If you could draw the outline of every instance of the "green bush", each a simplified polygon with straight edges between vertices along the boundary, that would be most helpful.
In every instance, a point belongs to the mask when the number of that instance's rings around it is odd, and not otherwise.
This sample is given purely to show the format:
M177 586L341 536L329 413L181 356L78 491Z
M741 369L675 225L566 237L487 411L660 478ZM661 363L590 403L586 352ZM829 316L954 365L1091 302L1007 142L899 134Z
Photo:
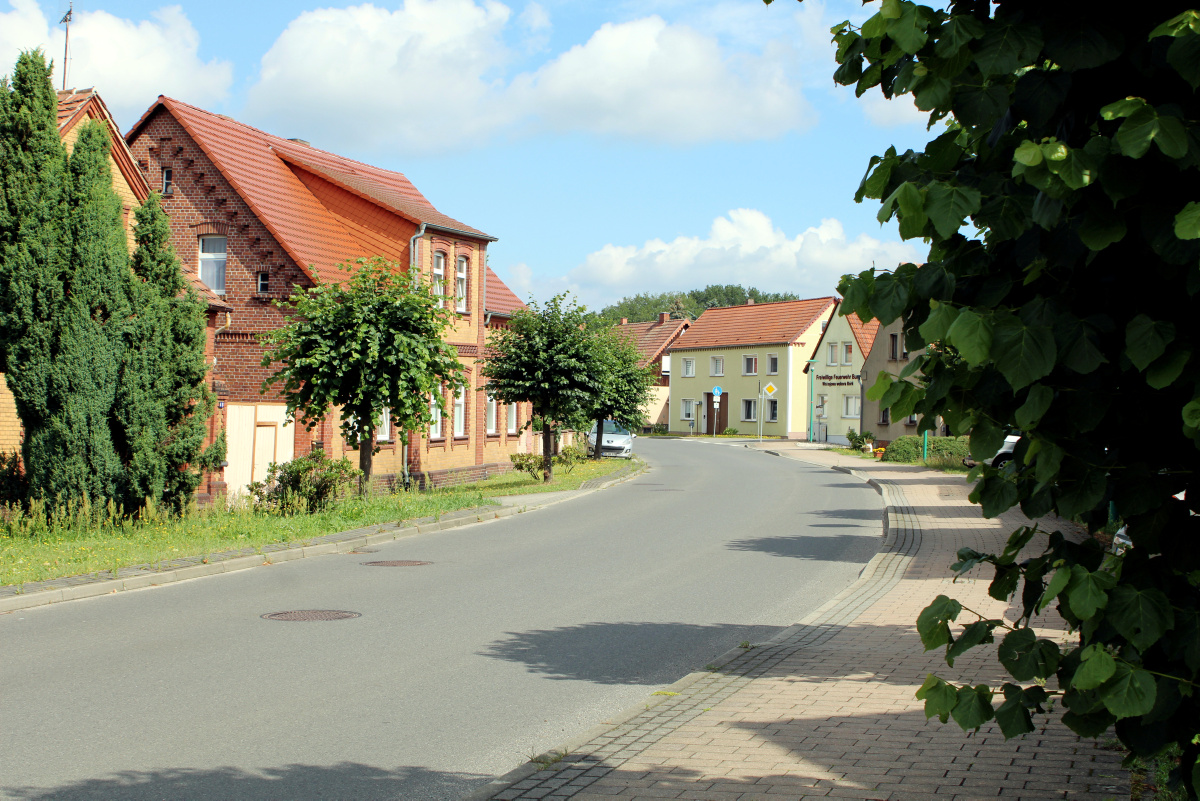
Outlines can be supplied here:
M930 460L936 456L960 461L969 455L969 437L936 437L930 436L928 453Z
M651 434L656 435L664 435L668 434L668 425L664 423L656 423L651 426Z
M510 459L516 471L527 473L537 480L542 480L545 472L543 458L540 454L528 453L518 453L510 455Z
M310 513L322 510L350 484L356 480L360 474L345 457L336 462L329 459L323 449L317 449L307 456L303 456L286 463L273 463L269 466L266 482L252 482L248 487L256 509L287 515L305 511Z
M847 429L847 438L849 443L849 447L854 450L861 450L864 445L869 441L874 441L871 435L860 434L856 433L855 429L852 427Z
M0 504L6 504L22 503L27 499L29 492L29 485L22 466L20 454L14 451L9 453L0 453Z
M722 435L729 436L735 436L739 434L738 428L727 427L723 432L722 430Z
M921 460L922 450L920 438L914 435L907 435L898 438L887 446L882 457L882 461L913 463Z
M564 468L568 474L573 471L574 467L586 461L587 455L585 447L581 444L573 444L573 445L562 448L557 456L553 457L554 465Z

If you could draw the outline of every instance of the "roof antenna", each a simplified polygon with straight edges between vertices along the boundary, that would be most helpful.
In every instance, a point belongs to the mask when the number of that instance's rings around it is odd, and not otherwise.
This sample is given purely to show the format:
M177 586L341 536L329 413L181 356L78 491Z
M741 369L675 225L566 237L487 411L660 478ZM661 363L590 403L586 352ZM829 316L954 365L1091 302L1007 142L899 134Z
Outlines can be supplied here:
M72 19L73 7L73 1L69 6L68 10L61 20L59 24L66 24L66 33L64 45L63 74L63 90L65 91L67 87L69 33L70 23Z

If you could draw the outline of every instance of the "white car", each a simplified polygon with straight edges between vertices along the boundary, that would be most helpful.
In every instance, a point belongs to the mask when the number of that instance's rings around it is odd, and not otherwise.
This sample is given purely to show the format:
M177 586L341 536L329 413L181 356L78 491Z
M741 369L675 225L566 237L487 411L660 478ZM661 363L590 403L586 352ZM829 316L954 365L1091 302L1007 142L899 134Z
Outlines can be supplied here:
M605 420L604 424L603 441L601 447L601 455L631 459L633 454L633 439L637 436L612 420ZM587 436L587 450L589 457L595 453L596 441L596 427L594 424Z
M1012 459L1014 455L1015 446L1021 437L1020 433L1014 433L1006 436L1004 443L996 454L987 461L995 468L999 468ZM963 459L964 466L968 467L974 467L976 463L972 457L968 456Z

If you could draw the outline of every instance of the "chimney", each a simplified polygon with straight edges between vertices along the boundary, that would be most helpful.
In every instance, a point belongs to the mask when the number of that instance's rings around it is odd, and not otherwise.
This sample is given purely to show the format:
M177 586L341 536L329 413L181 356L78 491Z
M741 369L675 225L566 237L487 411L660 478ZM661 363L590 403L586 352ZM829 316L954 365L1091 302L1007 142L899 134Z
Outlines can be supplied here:
M628 318L624 317L623 317L621 318L620 319L620 326L624 326L628 324Z
M746 305L754 305L756 301L752 298L748 298Z
M658 315L658 324L662 325L667 323L669 316L668 312L660 312Z

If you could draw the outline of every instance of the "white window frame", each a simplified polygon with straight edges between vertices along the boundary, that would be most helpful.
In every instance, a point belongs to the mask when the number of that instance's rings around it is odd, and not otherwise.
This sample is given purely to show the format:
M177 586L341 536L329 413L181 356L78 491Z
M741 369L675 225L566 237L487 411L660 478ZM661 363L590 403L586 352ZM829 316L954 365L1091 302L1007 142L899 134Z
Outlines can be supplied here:
M915 426L919 422L917 414L914 412L908 416L905 421L905 425Z
M695 366L695 358L682 358L683 368L682 377L695 377L696 373Z
M514 435L518 433L518 405L515 401L508 404L508 411L507 430L508 434Z
M161 195L166 196L174 194L173 171L172 167L162 167Z
M696 399L684 398L686 399L681 399L681 420L689 421L693 421L696 419L695 415Z
M442 439L443 437L441 410L437 402L437 396L431 397L430 410L432 418L429 430L429 439Z
M497 402L494 396L489 392L486 395L487 400L486 415L486 432L490 435L498 434L498 413Z
M772 398L768 398L766 401L766 422L777 423L778 421L778 399Z
M710 376L724 376L723 366L724 368L723 356L712 356L710 359Z
M751 354L744 354L742 357L742 375L751 376L758 374L758 356Z
M258 294L267 294L270 290L270 274L266 271L259 271L256 275L256 290Z
M198 238L198 250L199 268L198 273L202 282L217 295L225 295L227 281L228 237L221 235L203 235ZM205 242L217 240L223 241L225 248L219 252L214 251L206 253L204 249ZM219 262L219 268L215 265Z
M453 409L453 433L456 438L466 436L466 401L465 394L460 387L455 393Z
M438 251L433 254L433 261L431 281L432 281L432 291L434 295L440 297L444 296L445 272L445 253Z
M779 372L779 358L778 354L767 353L767 375L777 375ZM772 368L772 362L774 365Z
M757 422L757 398L743 398L741 404L741 422ZM746 414L749 409L749 415Z
M818 402L815 406L815 417L823 419L828 416L828 394L817 394Z
M831 366L839 364L838 352L839 348L839 343L829 343L828 357L827 364Z
M456 275L456 311L466 313L468 309L468 277L469 263L466 256L461 256L457 258Z
M375 436L377 442L386 442L391 440L391 427L390 408L385 407L383 410L380 423L376 430Z
M847 394L843 396L843 413L842 417L846 419L857 419L861 417L861 407L860 409L861 397L857 394Z
M843 360L843 365L851 365L853 361L853 343L847 342L842 342Z

